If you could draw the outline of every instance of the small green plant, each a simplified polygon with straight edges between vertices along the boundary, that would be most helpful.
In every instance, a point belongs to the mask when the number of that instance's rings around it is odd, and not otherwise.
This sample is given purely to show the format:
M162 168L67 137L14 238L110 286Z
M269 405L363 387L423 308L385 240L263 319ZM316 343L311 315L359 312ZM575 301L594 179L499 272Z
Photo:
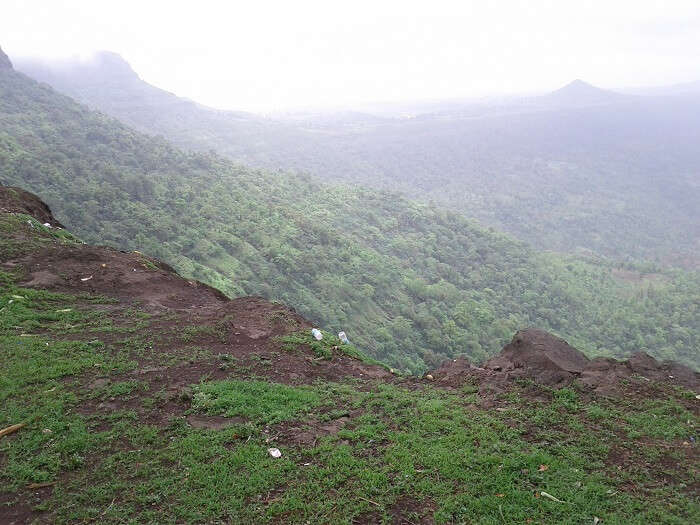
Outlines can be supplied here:
M570 412L576 412L581 408L578 399L578 395L576 391L570 388L563 388L554 391L554 404L563 408Z
M608 419L612 417L610 411L596 404L590 404L585 409L587 416L591 419L595 421L599 421Z

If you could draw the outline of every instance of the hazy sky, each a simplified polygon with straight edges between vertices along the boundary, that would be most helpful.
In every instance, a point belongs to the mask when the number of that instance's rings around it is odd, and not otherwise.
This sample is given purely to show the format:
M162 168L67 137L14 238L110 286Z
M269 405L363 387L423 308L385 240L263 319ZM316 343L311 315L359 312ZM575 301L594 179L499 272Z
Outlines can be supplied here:
M384 1L380 0L316 1L295 0L191 1L121 0L117 1L3 0L0 9L0 46L11 56L66 57L104 49L120 53L144 79L155 85L215 107L261 111L304 106L348 105L366 101L411 100L550 90L578 77L606 88L700 80L700 1L574 0Z

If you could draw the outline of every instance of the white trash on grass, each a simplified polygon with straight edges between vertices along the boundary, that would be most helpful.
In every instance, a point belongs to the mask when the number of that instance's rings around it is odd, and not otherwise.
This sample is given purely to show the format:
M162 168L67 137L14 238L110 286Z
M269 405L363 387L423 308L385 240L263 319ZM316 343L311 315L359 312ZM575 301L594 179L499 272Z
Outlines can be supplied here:
M321 341L323 337L322 333L318 329L314 328L311 331L311 332L313 336L316 340Z
M338 333L338 337L343 344L349 344L349 341L344 331L342 331Z
M274 458L280 458L282 455L281 451L279 449L275 448L269 448L267 449L270 456Z

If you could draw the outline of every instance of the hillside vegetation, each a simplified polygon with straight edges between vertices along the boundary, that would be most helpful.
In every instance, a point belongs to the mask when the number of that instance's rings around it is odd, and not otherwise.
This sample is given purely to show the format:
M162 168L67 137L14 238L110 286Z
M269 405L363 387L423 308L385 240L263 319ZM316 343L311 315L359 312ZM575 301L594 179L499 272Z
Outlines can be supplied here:
M622 355L640 349L658 357L677 359L697 367L700 363L700 275L696 272L657 270L649 266L619 268L536 252L512 238L479 227L459 214L434 206L412 203L396 195L348 187L323 185L310 176L246 169L215 155L184 153L158 138L145 136L7 68L0 71L0 176L2 182L34 191L50 204L60 221L85 240L144 252L165 260L187 276L200 279L234 296L256 294L291 305L312 321L332 331L345 330L355 345L403 370L421 371L447 357L463 354L478 360L497 351L516 329L530 325L555 331L591 355Z
M605 378L607 396L545 358L549 351L574 361L586 358L547 334L519 333L513 340L535 354L528 365L560 372L545 383L452 362L424 378L403 377L363 360L358 352L326 332L321 343L311 338L309 323L286 307L255 298L226 299L213 289L177 276L158 261L141 254L85 245L46 217L31 217L34 199L18 190L0 188L0 465L0 523L347 523L552 523L687 524L699 521L697 433L698 426L697 375L676 365L660 366L642 354L631 363L608 363L624 373Z
M700 91L661 97L620 95L577 81L549 95L484 104L447 103L421 109L405 118L354 113L295 115L282 119L264 119L247 113L214 111L144 83L118 55L105 53L88 63L48 64L23 60L20 69L60 90L147 133L161 134L179 146L201 151L213 149L239 162L272 169L291 168L332 180L401 191L411 197L434 202L509 233L539 248L566 252L597 253L618 260L652 260L667 265L697 267L700 262L700 187L697 182L700 156L696 138L700 135Z

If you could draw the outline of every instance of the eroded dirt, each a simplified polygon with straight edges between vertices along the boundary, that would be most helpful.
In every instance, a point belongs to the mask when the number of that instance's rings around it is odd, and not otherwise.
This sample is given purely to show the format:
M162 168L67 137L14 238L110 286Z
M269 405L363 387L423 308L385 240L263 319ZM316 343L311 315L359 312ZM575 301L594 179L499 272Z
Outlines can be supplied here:
M582 353L561 339L541 330L528 329L517 332L511 342L499 353L481 366L476 366L463 358L445 362L440 367L429 374L438 386L457 387L470 383L479 385L479 393L483 395L503 391L515 380L531 380L538 384L556 388L576 383L600 395L619 397L639 390L638 385L645 382L684 387L696 391L700 390L700 374L685 366L674 362L660 362L643 352L638 352L626 360L620 361L610 358L598 358L590 360Z

